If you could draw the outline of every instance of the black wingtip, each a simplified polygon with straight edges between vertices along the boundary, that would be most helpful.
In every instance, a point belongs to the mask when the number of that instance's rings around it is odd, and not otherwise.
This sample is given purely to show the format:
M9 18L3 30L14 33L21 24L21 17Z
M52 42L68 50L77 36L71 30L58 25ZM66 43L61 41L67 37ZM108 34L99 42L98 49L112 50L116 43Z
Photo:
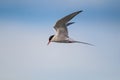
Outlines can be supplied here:
M84 11L82 10L78 11L75 12L78 14L82 12Z
M82 10L78 11L79 13L84 11Z

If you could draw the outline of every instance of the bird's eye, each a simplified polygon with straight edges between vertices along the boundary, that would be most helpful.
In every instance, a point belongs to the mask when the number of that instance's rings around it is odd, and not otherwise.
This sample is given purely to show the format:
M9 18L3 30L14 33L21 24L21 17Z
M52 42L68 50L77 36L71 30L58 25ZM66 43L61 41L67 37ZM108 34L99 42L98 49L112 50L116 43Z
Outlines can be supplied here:
M52 39L54 35L53 35L49 37L49 41Z

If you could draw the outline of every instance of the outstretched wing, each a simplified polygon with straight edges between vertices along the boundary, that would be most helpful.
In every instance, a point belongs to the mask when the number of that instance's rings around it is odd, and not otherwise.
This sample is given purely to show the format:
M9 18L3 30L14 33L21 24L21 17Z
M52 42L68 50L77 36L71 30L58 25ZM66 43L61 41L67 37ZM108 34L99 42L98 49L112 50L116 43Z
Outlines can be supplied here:
M86 44L91 46L95 46L94 45L86 42L76 41L70 41L74 43L79 43Z
M83 11L81 10L82 11L78 11L68 15L57 21L54 27L57 33L55 34L64 36L68 37L68 33L67 26L71 24L73 24L73 22L69 23L68 22L74 17L81 12Z

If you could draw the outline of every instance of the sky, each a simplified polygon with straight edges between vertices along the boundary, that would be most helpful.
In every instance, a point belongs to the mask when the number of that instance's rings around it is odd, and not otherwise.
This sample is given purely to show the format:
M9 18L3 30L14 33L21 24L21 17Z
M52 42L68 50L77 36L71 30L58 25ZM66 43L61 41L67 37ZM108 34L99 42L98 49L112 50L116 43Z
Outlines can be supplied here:
M120 80L120 11L119 0L48 0L0 0L0 80ZM53 27L57 20L71 13L80 10L84 11L75 17L71 20L76 23L70 26L69 27L69 36L74 39L80 41L86 42L96 45L92 46L81 44L77 44L51 43L48 47L47 44L49 36L55 33Z

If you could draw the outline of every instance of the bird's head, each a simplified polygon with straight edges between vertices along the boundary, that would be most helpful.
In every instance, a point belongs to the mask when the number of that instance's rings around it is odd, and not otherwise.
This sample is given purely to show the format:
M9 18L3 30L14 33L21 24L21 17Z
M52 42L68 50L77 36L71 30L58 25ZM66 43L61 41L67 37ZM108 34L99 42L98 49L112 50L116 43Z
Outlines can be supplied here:
M54 36L55 35L51 35L49 38L48 44L46 45L49 45L51 41Z

